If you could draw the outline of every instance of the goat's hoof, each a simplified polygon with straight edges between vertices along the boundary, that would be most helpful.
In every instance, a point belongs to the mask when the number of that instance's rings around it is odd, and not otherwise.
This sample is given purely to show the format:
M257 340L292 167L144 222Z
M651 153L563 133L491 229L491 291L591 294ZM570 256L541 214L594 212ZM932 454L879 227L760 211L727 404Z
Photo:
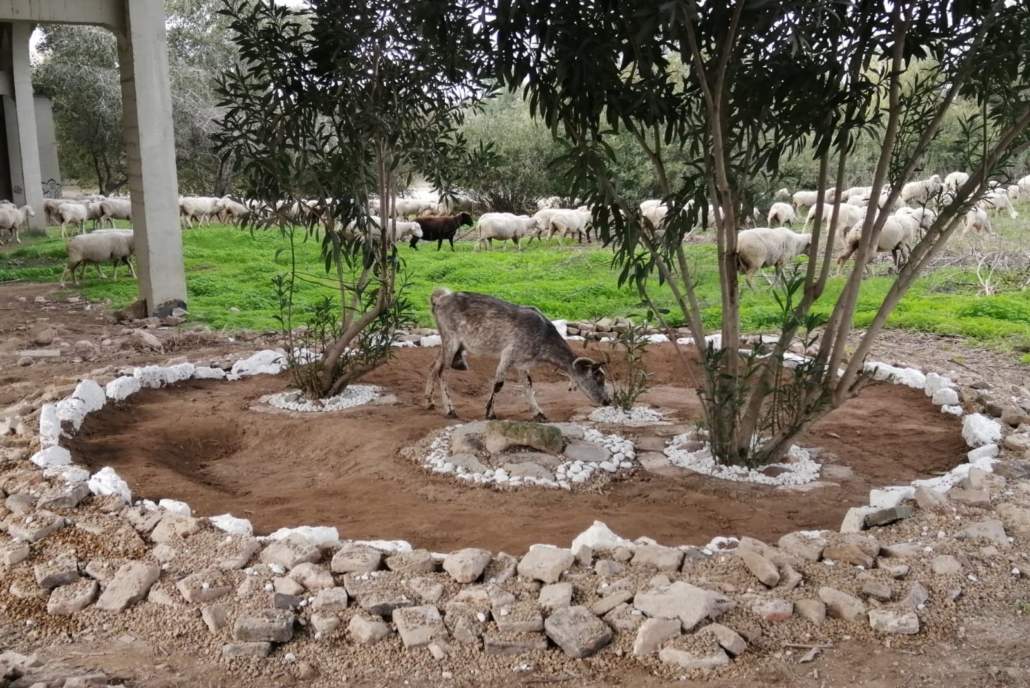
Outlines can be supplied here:
M485 418L487 420L496 420L496 414L492 413L486 413Z
M533 420L537 422L547 422L547 417L542 413L538 413L534 415Z
M456 419L459 417L454 409L450 409L446 414L447 417Z

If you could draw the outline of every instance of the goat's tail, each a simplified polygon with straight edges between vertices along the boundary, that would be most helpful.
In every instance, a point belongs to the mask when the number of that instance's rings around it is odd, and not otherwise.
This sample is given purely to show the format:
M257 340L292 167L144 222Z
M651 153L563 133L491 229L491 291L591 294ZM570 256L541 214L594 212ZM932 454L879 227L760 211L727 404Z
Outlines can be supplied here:
M444 287L439 287L434 289L430 298L431 309L435 311L435 310L441 299L451 294L451 290Z

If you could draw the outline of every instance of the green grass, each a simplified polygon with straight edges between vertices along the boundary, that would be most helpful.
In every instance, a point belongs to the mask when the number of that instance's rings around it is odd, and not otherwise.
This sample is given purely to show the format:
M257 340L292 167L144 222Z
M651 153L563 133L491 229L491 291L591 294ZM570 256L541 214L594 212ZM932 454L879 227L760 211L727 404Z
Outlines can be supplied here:
M515 302L535 305L552 318L594 319L606 316L638 316L646 311L634 289L618 288L609 251L595 247L585 248L535 242L521 252L507 248L476 252L470 242L460 242L456 253L424 243L417 252L404 245L399 251L407 266L409 296L421 325L433 325L427 297L436 286L487 293ZM216 226L185 232L184 247L191 317L220 329L275 330L276 299L270 279L287 269L286 240L277 232L249 232L235 228ZM1016 290L987 297L978 295L978 284L971 270L945 267L921 278L899 305L889 323L894 327L965 337L1005 349L1030 350L1030 292ZM63 242L52 235L0 254L0 283L11 280L56 281L61 275L65 253ZM692 263L701 267L699 289L707 325L716 326L720 316L714 245L693 243L686 248ZM742 289L742 325L748 331L770 331L778 325L778 309L765 280L757 279L756 290ZM119 308L136 298L136 283L123 271L117 281L100 280L91 267L81 291L90 300L107 300ZM865 279L854 319L858 328L869 324L892 282L890 276L880 275ZM313 278L325 281L317 241L298 243L298 262ZM300 307L311 305L330 289L303 282L295 296ZM843 285L843 279L834 277L814 310L828 314ZM657 291L659 305L673 308L672 296L664 288Z

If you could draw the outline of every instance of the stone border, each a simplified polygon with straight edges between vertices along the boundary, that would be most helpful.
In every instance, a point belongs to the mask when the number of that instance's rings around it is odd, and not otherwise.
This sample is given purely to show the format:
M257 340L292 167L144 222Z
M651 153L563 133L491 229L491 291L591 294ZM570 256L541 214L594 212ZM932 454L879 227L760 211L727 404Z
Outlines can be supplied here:
M44 472L45 477L60 477L68 483L85 483L94 495L117 495L127 504L132 505L131 489L112 467L105 467L91 475L82 467L73 463L71 453L59 444L60 439L78 431L86 415L101 410L109 401L122 402L144 388L158 388L191 379L235 381L249 376L282 373L286 366L286 353L281 350L263 350L235 361L229 371L186 363L165 366L153 365L134 368L131 374L116 378L102 388L95 380L83 379L68 398L41 406L39 417L39 441L41 449L29 459ZM868 506L851 508L844 524L856 522L876 510L894 507L913 496L917 488L924 487L946 492L968 476L973 467L991 473L998 456L1002 430L1000 423L978 412L963 415L963 437L970 448L967 460L942 476L914 481L906 485L892 485L871 489ZM867 362L864 369L879 380L923 390L943 412L957 415L959 396L954 383L946 377L912 368L895 367L884 363ZM281 539L297 533L324 543L340 539L336 527L301 526L279 530L267 539ZM230 533L241 534L254 532L250 522L227 513L208 518L214 526ZM171 500L161 500L155 504L145 500L143 506L187 513L190 507L179 501L170 509ZM420 339L420 346L439 345L439 336L427 335ZM403 548L411 545L403 541L386 541Z

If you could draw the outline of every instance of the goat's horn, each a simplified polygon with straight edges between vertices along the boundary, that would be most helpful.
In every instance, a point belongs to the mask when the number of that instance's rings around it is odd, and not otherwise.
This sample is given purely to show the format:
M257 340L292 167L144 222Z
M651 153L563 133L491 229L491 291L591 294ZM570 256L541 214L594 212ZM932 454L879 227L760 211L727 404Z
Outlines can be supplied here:
M584 361L592 365L595 363L593 360L587 357L578 357L573 361L572 366L575 367L582 361Z

